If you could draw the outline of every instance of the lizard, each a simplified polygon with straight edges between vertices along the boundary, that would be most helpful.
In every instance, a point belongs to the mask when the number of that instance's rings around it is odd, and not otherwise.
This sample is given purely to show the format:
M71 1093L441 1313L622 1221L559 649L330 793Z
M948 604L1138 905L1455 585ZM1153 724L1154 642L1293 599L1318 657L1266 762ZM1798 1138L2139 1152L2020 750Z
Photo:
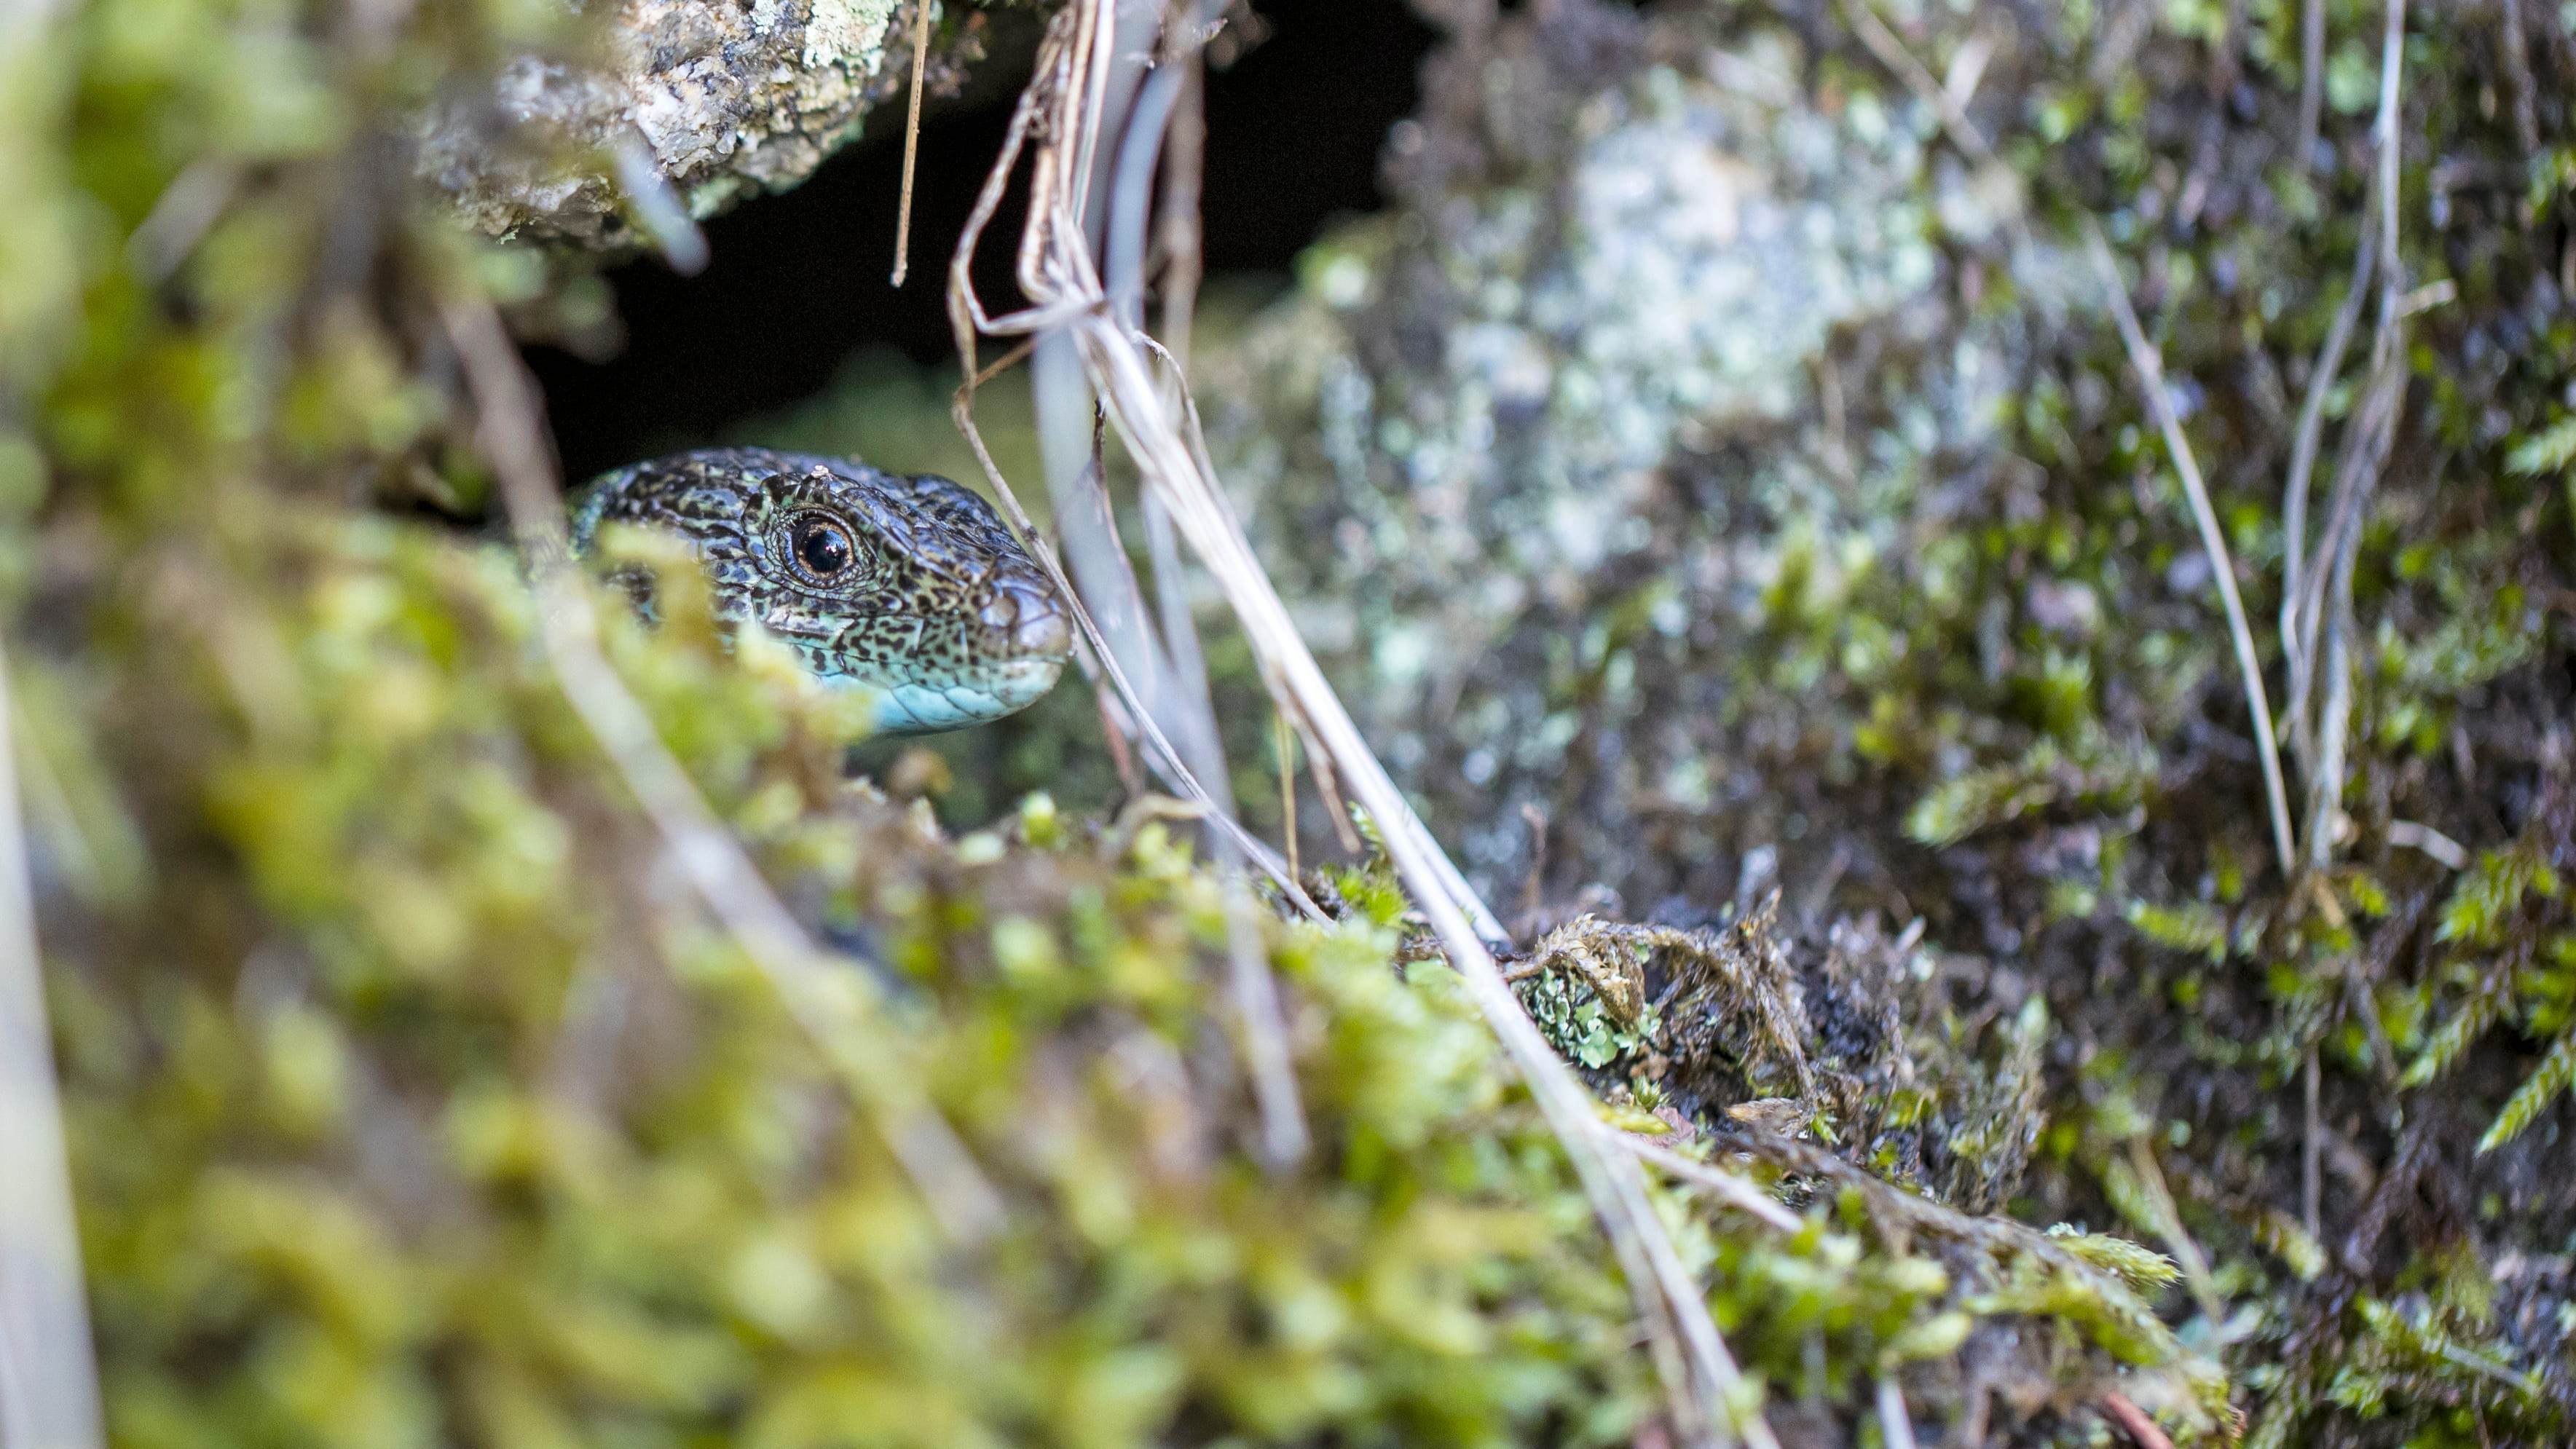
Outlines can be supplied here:
M584 484L570 501L569 536L575 558L593 556L603 526L637 525L674 534L693 551L705 573L720 620L757 623L793 650L826 685L874 691L874 730L887 735L929 734L984 723L1026 708L1054 687L1072 650L1069 613L1046 574L981 497L943 476L894 474L850 459L744 447L696 450L627 465ZM650 618L650 578L639 569L611 572Z

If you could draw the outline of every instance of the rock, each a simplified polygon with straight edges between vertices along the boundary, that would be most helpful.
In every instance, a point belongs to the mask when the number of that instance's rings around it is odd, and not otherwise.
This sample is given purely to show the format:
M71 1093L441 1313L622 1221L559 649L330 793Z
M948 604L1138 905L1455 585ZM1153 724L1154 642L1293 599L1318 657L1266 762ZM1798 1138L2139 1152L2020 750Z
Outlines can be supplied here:
M493 239L570 242L591 249L622 250L641 245L627 195L654 176L695 220L714 216L747 195L793 187L859 132L874 106L908 89L911 9L894 0L622 0L598 32L588 61L526 55L507 63L487 90L450 95L422 116L416 130L416 169L450 196L466 223ZM936 92L955 92L966 65L983 57L985 15L934 11L934 46L928 84Z
M1210 385L1236 485L1277 576L1402 782L1426 799L1482 886L1516 888L1528 860L1527 805L1558 822L1556 887L1603 880L1644 905L1679 889L1716 902L1798 807L1791 795L1750 833L1714 838L1691 822L1755 790L1740 727L1724 724L1739 644L1776 602L1828 614L1851 582L1906 545L1908 513L1949 481L1986 471L2012 336L1959 300L1962 256L2013 266L2002 235L2022 204L2016 176L1975 174L1938 153L1936 119L1908 96L1807 84L1811 57L1787 25L1720 32L1711 14L1558 5L1460 36L1431 66L1423 116L1398 128L1389 149L1394 211L1346 229L1309 256L1304 287L1259 324ZM2034 249L2019 285L2048 298L2047 252Z

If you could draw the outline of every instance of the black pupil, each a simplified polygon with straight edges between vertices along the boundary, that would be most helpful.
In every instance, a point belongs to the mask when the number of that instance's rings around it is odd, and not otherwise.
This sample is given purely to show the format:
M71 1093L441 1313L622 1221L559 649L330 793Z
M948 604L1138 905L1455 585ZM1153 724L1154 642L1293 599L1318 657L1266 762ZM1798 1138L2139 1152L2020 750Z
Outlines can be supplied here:
M807 569L818 577L829 577L843 570L851 561L852 547L846 534L838 527L827 523L811 522L799 527L795 546L798 557Z

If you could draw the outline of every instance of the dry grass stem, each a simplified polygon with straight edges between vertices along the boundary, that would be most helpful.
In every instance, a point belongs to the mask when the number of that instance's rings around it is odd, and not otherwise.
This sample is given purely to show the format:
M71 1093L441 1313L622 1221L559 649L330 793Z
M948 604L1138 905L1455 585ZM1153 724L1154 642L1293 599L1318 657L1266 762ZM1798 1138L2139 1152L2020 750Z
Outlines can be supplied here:
M811 942L699 791L600 649L597 616L568 553L561 495L535 389L492 306L479 300L446 302L442 317L478 415L478 442L499 478L505 508L530 570L538 598L543 645L565 696L655 826L703 904L763 974L845 1084L954 1241L981 1242L1004 1224L1004 1206L961 1140L925 1098L896 1041L876 1027L869 977L828 957Z
M2138 1449L2173 1449L2170 1439L2145 1412L2117 1391L2104 1394L2100 1402L2105 1415L2121 1428Z
M1848 0L1847 12L1863 43L1925 103L1933 108L1954 145L1980 165L1992 164L1996 158L1991 146L1964 110L1964 95L1942 85L1871 8L1868 0Z
M2345 428L2328 520L2313 553L2300 562L2305 544L2303 457L2294 453L2292 481L2302 510L2293 519L2285 513L2284 645L2289 671L2286 722L2309 783L2305 863L2313 871L2330 863L2340 826L2352 695L2352 578L2368 506L2394 445L2410 374L2404 339L2410 305L2399 248L2399 226L2404 0L2390 0L2385 11L2378 111L2373 130L2377 161L2372 187L2375 229L2358 250L2353 286L2336 321L2345 332L2344 314L2356 312L2364 281L2375 268L2379 286L2370 380L2361 404ZM2320 384L2331 386L2331 377L2311 378L2312 402ZM2313 462L2312 442L2304 461Z
M1204 57L1194 45L1183 58L1166 63L1183 67L1184 74L1168 128L1162 172L1163 191L1156 210L1162 265L1159 292L1162 309L1161 340L1174 357L1175 372L1187 376L1197 293L1203 270L1203 231L1200 218L1206 127L1204 111Z
M1875 1384L1876 1412L1881 1425L1883 1449L1915 1449L1916 1442L1901 1388L1891 1372L1879 1378Z
M1298 810L1295 785L1296 749L1295 735L1284 711L1274 709L1274 745L1280 789L1282 843L1290 875L1299 876Z
M2207 1259L2185 1228L2151 1143L2143 1136L2132 1136L2127 1143L2132 1166L2149 1201L2158 1233L2178 1264L2205 1318L2214 1330L2226 1322L2226 1301L2219 1291Z
M1102 697L1113 743L1129 736L1147 745L1150 766L1203 811L1201 817L1267 875L1287 899L1312 920L1328 919L1300 887L1277 854L1248 833L1228 814L1221 811L1168 737L1142 707L1141 696L1111 653L1097 623L1066 570L999 469L972 418L973 383L969 381L952 401L952 416L1005 505L1005 512L1019 536L1070 607L1086 654L1112 686Z
M2163 380L2160 355L2144 335L2099 224L2086 219L2087 248L2101 278L2128 354L2186 491L2222 600L2253 721L2278 860L2285 877L2294 871L2296 856L2286 791L2261 665L2234 575L2232 561L2206 487Z
M947 301L965 376L951 403L951 415L1001 502L1011 526L1067 602L1086 656L1112 684L1102 698L1112 749L1124 756L1120 740L1131 736L1147 746L1147 762L1181 794L1208 807L1208 823L1265 873L1288 899L1313 920L1326 919L1278 857L1221 810L1143 704L1142 696L1117 660L1093 612L994 459L971 413L976 392L1007 368L1032 354L1045 327L1072 308L1039 306L1010 316L1018 340L990 366L978 365L977 330L997 331L973 293L970 272L973 249L998 208L1039 115L1038 82L1066 83L1072 70L1055 38L1070 9L1049 30L1049 45L1040 58L1040 76L1022 96L1006 131L1003 146L969 216L950 266ZM1051 147L1041 146L1031 166L1037 178L1051 182L1063 169ZM1019 264L1024 275L1032 262L1035 227L1023 236Z
M1109 64L1107 4L1080 0L1051 23L1034 75L951 265L950 310L970 375L978 335L1015 336L1060 331L1078 344L1085 373L1144 483L1225 593L1282 708L1304 724L1345 785L1378 824L1389 854L1481 1010L1521 1072L1595 1205L1633 1290L1679 1423L1695 1440L1741 1438L1761 1449L1777 1443L1757 1414L1731 1422L1742 1379L1653 1208L1633 1160L1602 1148L1589 1094L1547 1044L1512 993L1477 927L1493 919L1420 822L1366 744L1306 647L1167 400L1186 380L1159 372L1102 285L1082 223L1090 155L1100 143ZM1017 282L1030 307L994 316L971 288L971 262L982 231L1034 133L1028 221L1018 253Z
M913 34L913 61L899 203L897 246L889 285L900 289L908 274L908 250L929 43L929 12L931 0L915 0L915 20Z
M1623 1132L1604 1123L1600 1129L1608 1141L1661 1170L1675 1180L1712 1191L1726 1203L1783 1232L1795 1233L1803 1227L1803 1221L1797 1214L1746 1179L1709 1164L1691 1159L1632 1133Z
M1226 894L1229 958L1229 985L1244 1024L1250 1078L1261 1123L1261 1160L1275 1174L1302 1163L1312 1142L1299 1095L1279 990L1264 949L1254 901L1235 876Z
M2325 63L2325 0L2303 0L2301 28L2301 89L2292 163L2304 171L2311 167L2321 121Z
M1269 675L1267 661L1258 661L1266 685L1305 747L1305 758L1343 850L1356 854L1364 848L1339 789L1329 756L1318 746L1311 724L1300 714L1287 707L1285 692ZM1195 398L1181 382L1185 372L1177 355L1140 331L1131 339L1166 366L1170 397L1186 424L1186 437L1194 461L1204 477L1215 478L1218 472L1207 447ZM1488 941L1506 941L1510 937L1488 917L1477 917L1478 929ZM1471 915L1483 908L1468 892ZM1220 493L1216 501L1221 508L1226 504Z
M2538 151L2541 144L2537 112L2537 89L2529 61L2529 43L2521 0L2499 0L2500 26L2499 46L2508 78L2516 139L2526 157Z
M103 1443L100 1402L44 995L28 858L19 805L7 654L0 650L0 1444L10 1449L95 1449Z
M2352 278L2312 368L2296 428L2283 505L2283 583L2279 642L2288 668L2290 705L2284 710L2292 747L2304 770L2313 775L2314 748L2295 702L2305 694L2306 656L2299 643L2304 631L2301 602L2306 568L2308 502L2325 409L2366 297L2376 256L2376 231L2365 230L2357 250Z

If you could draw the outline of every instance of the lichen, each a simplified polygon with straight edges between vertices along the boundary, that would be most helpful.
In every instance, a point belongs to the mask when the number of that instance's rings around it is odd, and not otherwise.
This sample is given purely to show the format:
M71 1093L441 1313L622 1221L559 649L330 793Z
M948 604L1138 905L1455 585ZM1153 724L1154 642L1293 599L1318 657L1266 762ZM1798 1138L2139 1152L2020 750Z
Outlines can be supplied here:
M419 173L447 192L466 223L494 239L566 241L614 252L646 243L619 167L621 150L630 150L702 221L752 194L792 188L859 130L909 65L889 58L888 45L908 44L909 14L897 0L763 0L746 6L685 0L624 0L615 10L540 40L540 49L508 64L490 87L450 86L413 126ZM969 7L936 18L935 87L953 91L962 66L981 58L985 16Z

